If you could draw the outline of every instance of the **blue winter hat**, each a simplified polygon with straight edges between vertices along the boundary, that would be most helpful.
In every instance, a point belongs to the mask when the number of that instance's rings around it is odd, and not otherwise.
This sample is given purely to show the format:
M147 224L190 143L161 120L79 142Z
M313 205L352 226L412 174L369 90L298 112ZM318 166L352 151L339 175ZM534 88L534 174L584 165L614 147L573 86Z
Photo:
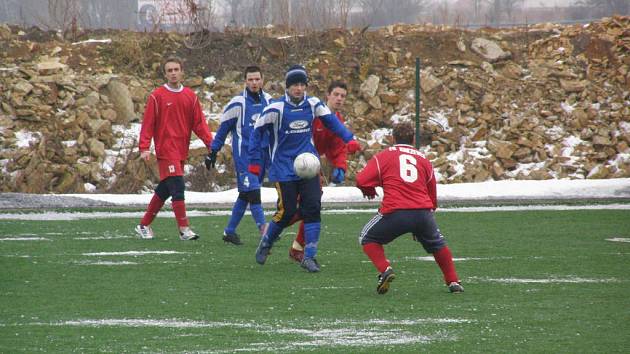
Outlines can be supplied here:
M308 85L308 78L306 70L302 65L292 65L287 71L285 77L285 86L287 89L292 85L299 83L304 83L302 84Z

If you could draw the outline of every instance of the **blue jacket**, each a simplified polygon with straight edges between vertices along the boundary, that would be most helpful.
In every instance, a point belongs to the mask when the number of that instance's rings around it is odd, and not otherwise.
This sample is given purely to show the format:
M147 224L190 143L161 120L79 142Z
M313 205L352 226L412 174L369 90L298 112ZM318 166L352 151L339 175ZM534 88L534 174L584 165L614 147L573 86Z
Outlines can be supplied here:
M277 181L281 182L299 180L293 169L293 162L296 156L304 152L309 152L319 156L313 142L313 120L318 116L327 128L347 142L353 139L353 134L343 125L324 103L315 97L305 96L300 104L293 104L287 94L282 98L273 101L264 109L261 117L256 121L250 144L250 163L260 165L264 146L265 133L269 133L269 139L271 158L271 165L269 171L269 181L273 182Z
M253 130L254 124L258 119L264 108L268 104L272 96L265 92L261 91L260 100L257 104L246 88L241 95L233 97L224 109L220 121L220 126L211 145L211 149L218 152L224 144L229 132L232 136L232 152L236 170L241 173L246 172L249 161L249 153L250 137Z

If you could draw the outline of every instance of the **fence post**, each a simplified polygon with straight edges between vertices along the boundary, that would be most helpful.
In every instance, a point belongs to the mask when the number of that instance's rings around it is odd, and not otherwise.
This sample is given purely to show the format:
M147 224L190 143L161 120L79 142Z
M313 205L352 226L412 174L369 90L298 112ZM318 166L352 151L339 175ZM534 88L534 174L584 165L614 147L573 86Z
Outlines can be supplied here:
M415 144L414 144L417 149L420 147L420 58L416 57L415 65L416 63L416 69L415 73L416 75L415 79L416 83L415 88L415 108L416 106L415 113Z

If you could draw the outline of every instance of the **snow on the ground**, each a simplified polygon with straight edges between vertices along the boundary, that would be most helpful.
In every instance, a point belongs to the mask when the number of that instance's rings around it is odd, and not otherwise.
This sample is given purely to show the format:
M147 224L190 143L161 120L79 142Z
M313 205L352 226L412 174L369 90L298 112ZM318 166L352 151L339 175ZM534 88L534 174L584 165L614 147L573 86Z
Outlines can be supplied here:
M439 184L437 188L438 200L469 200L476 201L525 199L591 199L614 198L630 198L630 177L620 179L590 180L530 180L494 181L477 183ZM209 193L187 191L185 196L187 204L232 204L239 193L235 188L226 191ZM120 205L147 204L151 200L152 194L68 194L67 196L77 197L108 202ZM322 203L339 202L354 203L364 201L361 191L354 187L324 187ZM261 195L263 203L274 203L277 199L277 194L275 188L262 188ZM376 200L380 200L382 196L382 190L377 188L379 196Z

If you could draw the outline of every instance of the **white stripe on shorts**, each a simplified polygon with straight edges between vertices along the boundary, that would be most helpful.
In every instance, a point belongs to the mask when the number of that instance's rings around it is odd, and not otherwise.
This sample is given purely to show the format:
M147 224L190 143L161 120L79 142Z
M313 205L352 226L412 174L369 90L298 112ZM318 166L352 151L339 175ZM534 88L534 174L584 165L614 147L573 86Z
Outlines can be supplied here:
M366 223L361 232L359 238L359 242L361 245L362 240L371 228L382 219L383 215L379 212L377 212L377 214L367 223Z

